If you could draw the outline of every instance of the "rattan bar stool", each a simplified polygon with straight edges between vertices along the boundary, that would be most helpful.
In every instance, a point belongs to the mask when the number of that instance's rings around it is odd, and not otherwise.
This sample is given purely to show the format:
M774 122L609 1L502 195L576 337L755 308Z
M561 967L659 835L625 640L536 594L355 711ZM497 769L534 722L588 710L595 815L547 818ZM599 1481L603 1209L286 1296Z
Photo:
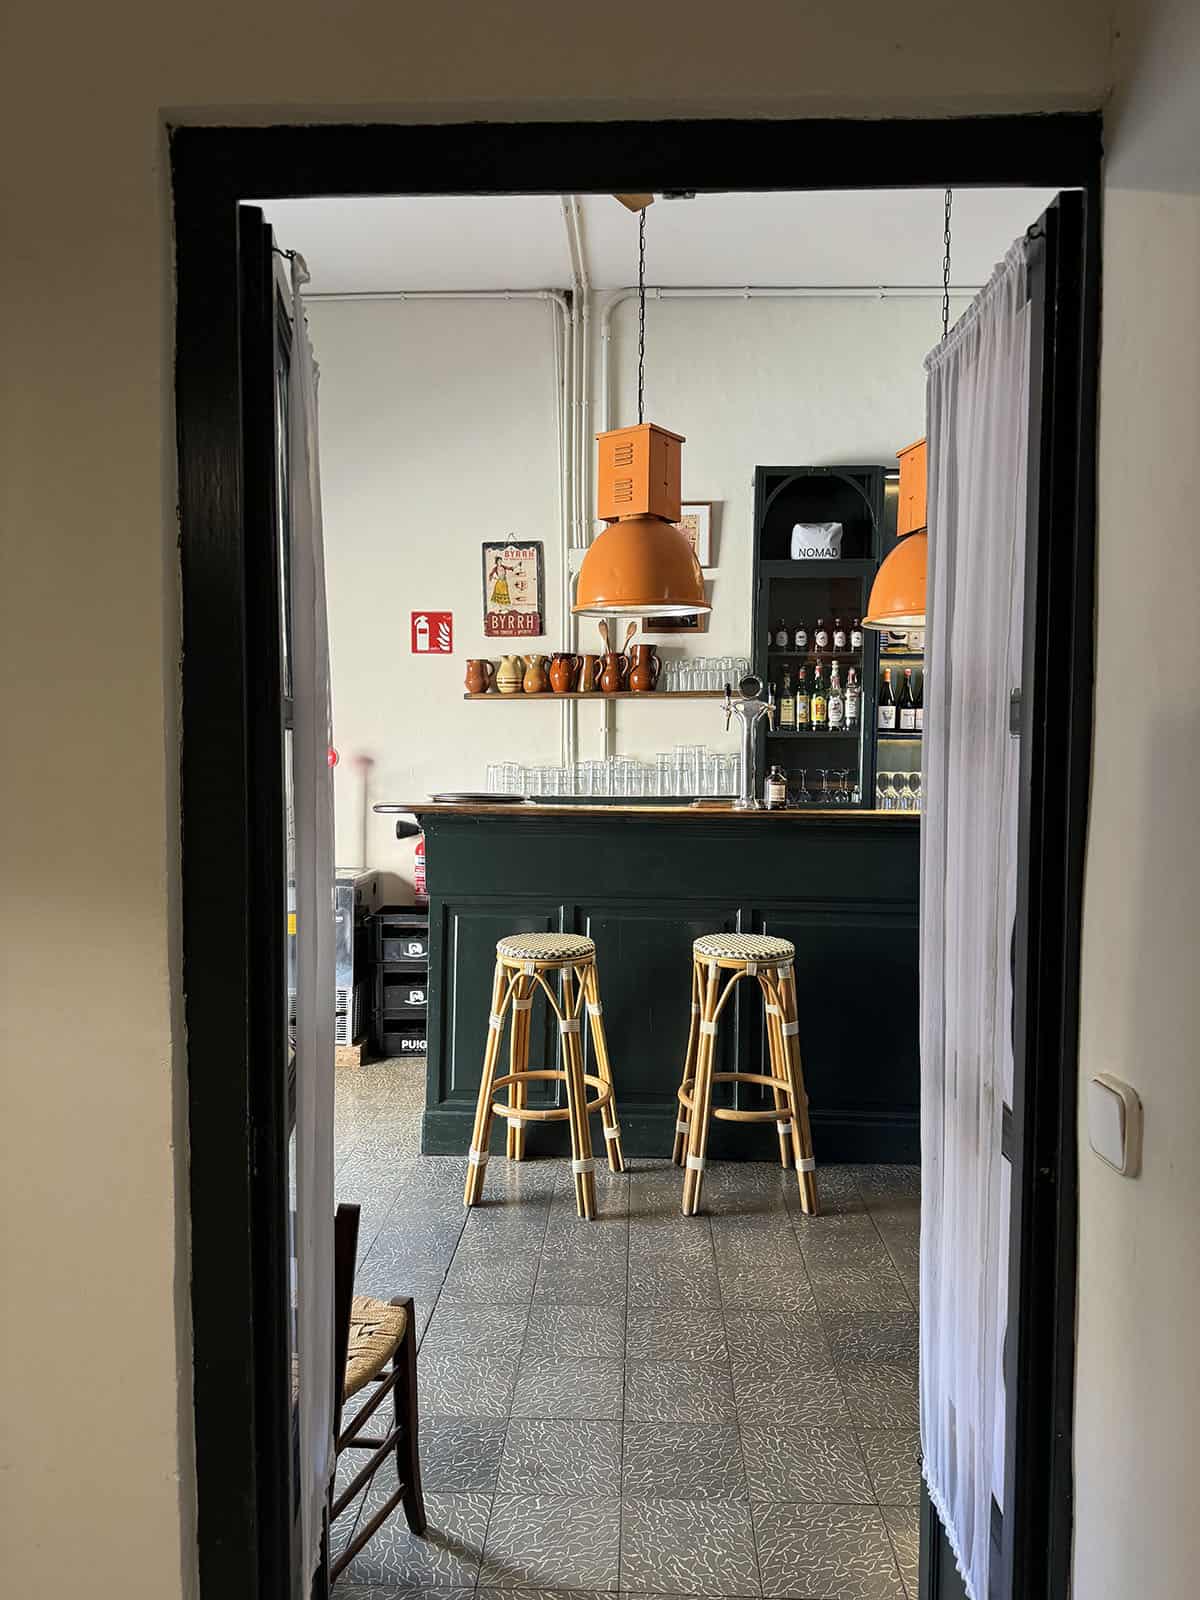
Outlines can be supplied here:
M682 1081L678 1093L679 1108L672 1160L685 1168L682 1208L685 1215L695 1215L699 1205L711 1117L741 1123L776 1122L782 1167L796 1166L802 1210L812 1216L819 1210L807 1099L799 1050L793 943L784 939L754 934L714 934L695 939L693 948L692 1017ZM771 1074L713 1072L718 1021L739 980L756 978L764 996ZM712 1105L713 1084L724 1082L755 1083L773 1090L774 1109L752 1110Z
M507 1119L507 1157L519 1161L524 1157L525 1123L568 1121L578 1216L589 1220L595 1216L595 1167L589 1121L591 1113L600 1111L609 1166L615 1174L624 1170L611 1069L604 1030L593 940L576 934L529 934L508 935L498 941L489 1027L466 1180L465 1206L475 1206L481 1198L494 1114ZM560 1069L529 1069L530 1012L536 988L541 987L558 1021L563 1062ZM527 1086L532 1081L558 1080L565 1084L566 1106L529 1108ZM584 1073L581 1025L585 1004L595 1057L596 1074ZM512 1009L509 1073L496 1076L505 1016ZM560 974L560 996L556 997L548 978ZM492 1098L507 1088L507 1104ZM588 1101L588 1088L597 1091Z

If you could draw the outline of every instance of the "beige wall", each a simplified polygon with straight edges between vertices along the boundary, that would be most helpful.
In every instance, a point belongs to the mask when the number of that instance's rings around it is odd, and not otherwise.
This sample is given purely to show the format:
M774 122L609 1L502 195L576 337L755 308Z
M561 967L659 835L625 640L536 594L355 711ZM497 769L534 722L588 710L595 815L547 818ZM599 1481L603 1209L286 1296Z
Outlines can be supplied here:
M1081 1079L1105 1070L1130 1080L1145 1100L1143 1175L1131 1182L1104 1168L1081 1137L1076 1439L1076 1600L1175 1600L1196 1593L1200 1556L1196 1495L1200 1474L1200 1389L1195 1372L1200 1318L1200 1060L1200 849L1196 841L1196 799L1200 784L1200 716L1197 711L1200 456L1200 12L1187 0L1143 8L1153 16L1121 41L1122 91L1113 117L1105 201L1096 728L1084 913Z
M179 648L171 402L171 264L164 121L261 122L375 116L398 119L694 112L864 115L1021 110L1098 105L1108 83L1106 5L1090 0L885 4L748 0L735 12L713 0L611 4L600 28L592 10L541 0L514 8L461 0L421 8L382 2L121 0L70 10L12 0L0 55L4 149L0 202L7 226L0 305L5 562L0 631L5 687L3 860L6 1111L3 1124L4 1409L0 1571L21 1600L85 1590L95 1600L165 1600L193 1589L180 951L178 933L177 693ZM60 1450L68 1429L85 1442L65 1463Z

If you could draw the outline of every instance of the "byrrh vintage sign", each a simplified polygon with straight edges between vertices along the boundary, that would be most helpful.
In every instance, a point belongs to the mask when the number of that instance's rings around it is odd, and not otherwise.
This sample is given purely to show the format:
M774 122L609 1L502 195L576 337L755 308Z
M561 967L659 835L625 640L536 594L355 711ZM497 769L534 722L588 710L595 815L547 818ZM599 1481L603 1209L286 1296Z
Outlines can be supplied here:
M521 638L536 637L544 634L544 582L543 545L541 541L483 542L484 634L488 637Z

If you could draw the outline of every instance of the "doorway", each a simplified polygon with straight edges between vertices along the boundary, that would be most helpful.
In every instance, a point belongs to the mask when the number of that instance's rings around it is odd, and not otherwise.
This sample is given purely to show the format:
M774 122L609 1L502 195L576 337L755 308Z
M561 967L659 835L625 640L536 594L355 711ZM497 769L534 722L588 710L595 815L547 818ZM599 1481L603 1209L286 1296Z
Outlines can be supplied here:
M234 722L245 727L266 641L248 597L255 553L243 543L235 311L225 292L236 257L235 204L247 195L386 191L391 171L421 171L426 192L738 188L751 170L764 188L793 187L801 150L823 151L805 177L826 187L911 183L1021 182L1083 188L1093 250L1098 127L1092 118L1063 118L937 125L771 124L680 124L557 129L308 129L236 133L183 130L173 140L180 255L179 398L185 575L185 877L193 1152L194 1284L202 1519L227 1535L203 1551L203 1582L225 1583L224 1593L272 1593L263 1574L280 1569L266 1554L275 1524L255 1470L251 1415L270 1438L271 1410L249 1406L267 1359L230 1306L212 1304L217 1273L227 1276L229 1227L241 1219L249 1249L238 1278L249 1302L261 1284L262 1211L252 1185L227 1184L230 1139L258 1128L253 1110L263 1025L248 966L254 891L248 876L214 886L210 868L253 852L244 799L255 783L249 760L227 760L214 789L212 752ZM1090 440L1086 400L1080 426L1058 444L1068 469L1048 485L1076 539L1050 563L1038 602L1057 618L1052 642L1043 609L1037 624L1049 652L1037 663L1080 710L1086 705L1090 567ZM1069 926L1034 917L1058 942L1060 992L1038 997L1043 1060L1031 1063L1033 1097L1017 1115L1038 1140L1051 1139L1060 1174L1070 1146L1071 1097L1058 1092L1073 1080L1073 946ZM1073 740L1042 751L1029 813L1059 829L1061 879L1038 885L1048 904L1078 895L1078 853L1065 848L1084 802L1088 716L1073 721ZM1061 1435L1029 1442L1019 1479L1028 1503L1010 1526L1015 1566L1042 1560L1029 1531L1050 1503L1049 1485L1062 1482ZM1024 1216L1029 1232L1021 1272L1032 1273L1048 1246L1058 1259L1074 1224L1060 1189L1048 1212L1030 1169ZM234 1362L248 1410L209 1430L201 1402L215 1362ZM1062 1337L1063 1298L1034 1305L1025 1280L1018 1298L1030 1385L1047 1382L1032 1319L1041 1316ZM234 1073L229 1073L229 1042L213 1006L240 1004L249 1022ZM1047 1381L1063 1404L1069 1404L1069 1374L1059 1363ZM208 1051L224 1063L220 1088L202 1076ZM212 1186L219 1172L225 1193L217 1211ZM228 630L229 614L245 618L241 629ZM1084 262L1094 290L1095 260Z

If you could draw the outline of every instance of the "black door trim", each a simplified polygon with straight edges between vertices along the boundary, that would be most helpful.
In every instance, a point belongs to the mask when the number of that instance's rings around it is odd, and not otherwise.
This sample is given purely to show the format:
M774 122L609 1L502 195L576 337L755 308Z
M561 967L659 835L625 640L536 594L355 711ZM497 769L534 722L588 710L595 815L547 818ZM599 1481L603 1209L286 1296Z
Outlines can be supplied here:
M283 1546L255 1456L256 1393L278 1391L280 1375L263 1371L254 1331L265 1213L278 1216L278 1194L265 1202L261 1173L251 1182L259 1075L271 1058L271 1029L254 991L255 885L257 750L251 716L270 680L270 654L248 608L263 590L260 550L243 536L249 505L242 467L237 205L242 200L314 194L612 192L1022 185L1084 188L1092 229L1101 163L1101 117L1090 113L933 120L773 120L219 128L177 127L170 132L177 266L176 377L183 613L182 863L184 975L188 1045L192 1298L201 1593L204 1600L272 1600L289 1594L287 1574L261 1578L263 1551ZM1080 763L1090 749L1092 528L1087 509L1074 523L1075 583L1061 586L1064 602L1082 607L1055 701L1072 734L1044 774L1071 779L1042 820L1046 859L1057 845L1071 864L1070 892L1087 813ZM1062 902L1042 942L1061 1024L1044 1037L1056 1134L1056 1205L1030 1214L1032 1233L1065 1264L1064 1241L1074 1228L1074 1100L1062 1090L1075 1076L1073 1020L1078 1000L1078 917ZM1070 1454L1031 1436L1022 1478L1033 1504L1070 1508ZM1069 1326L1055 1319L1055 1339L1026 1376L1052 1393L1058 1418L1073 1381ZM1094 365L1078 402L1078 502L1086 509L1094 470ZM1016 1565L1023 1572L1044 1565L1046 1553L1029 1548ZM1098 256L1088 260L1089 295L1098 293ZM1034 1593L1065 1595L1047 1579Z

